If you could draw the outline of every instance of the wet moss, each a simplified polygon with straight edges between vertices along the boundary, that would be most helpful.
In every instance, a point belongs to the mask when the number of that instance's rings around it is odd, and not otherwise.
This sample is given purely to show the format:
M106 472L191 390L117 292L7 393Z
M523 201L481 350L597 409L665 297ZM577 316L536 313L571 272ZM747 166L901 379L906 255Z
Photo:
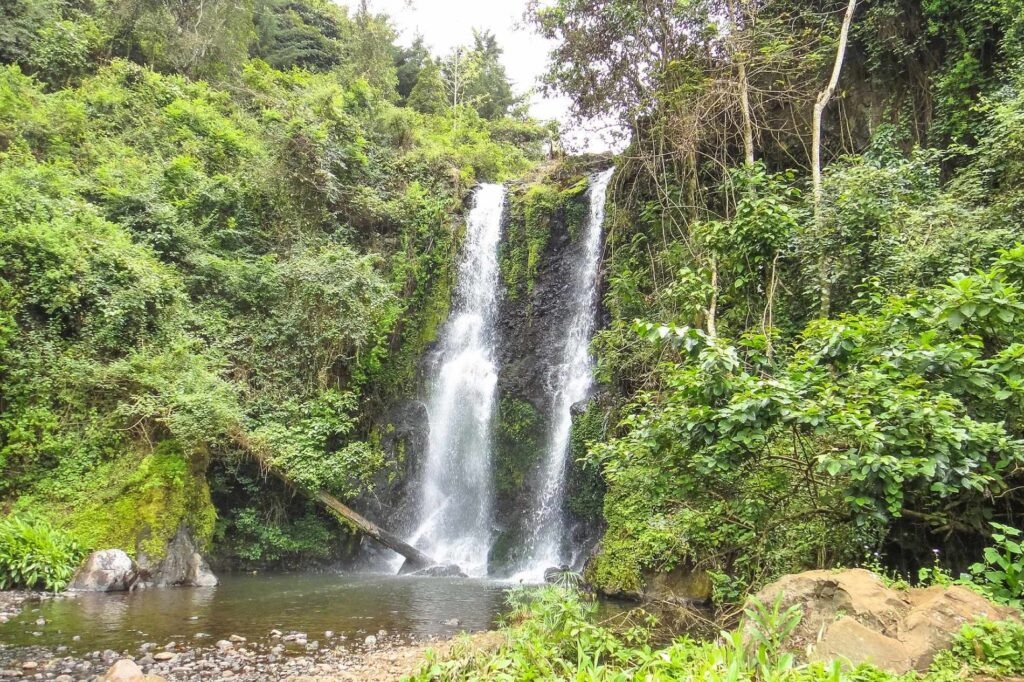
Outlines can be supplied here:
M542 414L531 402L522 399L507 397L500 400L495 435L494 459L495 481L495 492L499 500L499 505L513 497L522 489L528 474L542 457L545 433L545 422Z
M570 443L568 482L566 501L566 507L570 513L581 519L596 520L601 518L604 499L605 485L598 464L589 460L589 449L591 444L604 440L607 430L608 416L605 408L595 401L587 403L586 408L573 416Z
M202 458L187 457L175 440L159 442L153 452L140 456L128 455L91 472L90 477L96 482L73 508L63 510L55 521L66 528L83 546L92 549L119 548L135 557L141 552L157 561L165 555L167 543L182 523L189 526L197 543L204 549L208 549L213 533L216 513L211 501Z

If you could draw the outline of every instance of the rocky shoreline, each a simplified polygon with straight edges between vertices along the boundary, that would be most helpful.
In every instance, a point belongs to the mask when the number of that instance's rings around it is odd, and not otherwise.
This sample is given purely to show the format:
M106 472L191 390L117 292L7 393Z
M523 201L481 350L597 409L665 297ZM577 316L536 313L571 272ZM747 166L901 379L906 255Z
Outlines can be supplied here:
M145 645L135 652L96 651L81 655L70 655L65 647L50 649L43 647L0 648L0 679L55 680L59 682L92 681L128 682L163 679L168 681L229 680L236 682L255 682L267 680L292 680L299 682L356 681L381 682L397 680L418 670L430 648L444 655L460 638L411 642L382 632L358 643L351 643L339 637L309 641L298 633L269 635L266 642L248 642L239 637L232 641L223 640L208 646L183 646L172 642L165 645ZM502 636L494 631L465 636L466 641L475 648L497 646ZM132 661L136 666L118 666L118 670L137 669L145 676L108 676L108 672L120 661Z

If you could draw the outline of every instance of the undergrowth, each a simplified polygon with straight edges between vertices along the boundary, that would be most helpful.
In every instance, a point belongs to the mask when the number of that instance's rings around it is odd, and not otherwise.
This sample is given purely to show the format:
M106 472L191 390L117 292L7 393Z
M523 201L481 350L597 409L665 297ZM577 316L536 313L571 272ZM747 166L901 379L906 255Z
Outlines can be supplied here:
M72 577L82 556L81 548L70 536L42 520L11 515L0 520L0 589L26 588L58 591L64 588Z
M465 681L573 680L577 682L700 680L711 682L782 681L799 682L945 682L978 674L1005 676L1024 674L1024 624L980 620L964 626L950 650L942 652L927 672L898 675L867 665L852 667L840 661L805 662L784 648L784 642L798 625L802 615L800 610L750 601L739 626L711 640L700 640L683 635L660 647L653 637L656 619L647 615L630 618L623 627L597 622L597 605L574 590L550 586L512 590L508 598L511 609L504 624L505 643L495 651L473 650L469 645L457 646L445 660L431 654L421 670L406 679L410 682Z

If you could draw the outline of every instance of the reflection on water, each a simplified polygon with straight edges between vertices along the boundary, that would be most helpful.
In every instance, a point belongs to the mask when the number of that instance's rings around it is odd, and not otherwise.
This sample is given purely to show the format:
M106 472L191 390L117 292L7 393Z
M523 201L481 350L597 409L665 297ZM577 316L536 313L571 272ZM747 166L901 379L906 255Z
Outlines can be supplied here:
M19 617L0 627L0 644L13 645L70 646L72 653L104 649L133 650L145 642L193 641L206 644L237 634L253 640L265 638L271 630L307 632L312 641L328 630L352 637L382 630L412 638L450 635L462 630L472 631L490 628L503 607L507 584L477 579L400 577L377 575L225 575L216 588L169 588L144 590L131 593L97 594L87 593L28 606ZM46 625L36 625L38 618L46 619Z

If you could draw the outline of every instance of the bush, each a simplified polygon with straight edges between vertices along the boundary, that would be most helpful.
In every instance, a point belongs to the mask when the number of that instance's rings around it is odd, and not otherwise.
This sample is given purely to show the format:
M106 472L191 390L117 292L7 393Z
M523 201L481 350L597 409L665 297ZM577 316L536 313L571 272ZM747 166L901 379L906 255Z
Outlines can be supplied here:
M997 677L1020 676L1024 671L1024 625L1010 621L994 622L982 619L973 623L965 625L955 640L951 651L943 653L936 661L933 668L937 670L951 668L959 671L966 667L971 673L991 675Z
M24 588L57 591L62 590L70 580L81 560L83 553L80 547L70 536L42 521L11 516L0 521L0 589Z

